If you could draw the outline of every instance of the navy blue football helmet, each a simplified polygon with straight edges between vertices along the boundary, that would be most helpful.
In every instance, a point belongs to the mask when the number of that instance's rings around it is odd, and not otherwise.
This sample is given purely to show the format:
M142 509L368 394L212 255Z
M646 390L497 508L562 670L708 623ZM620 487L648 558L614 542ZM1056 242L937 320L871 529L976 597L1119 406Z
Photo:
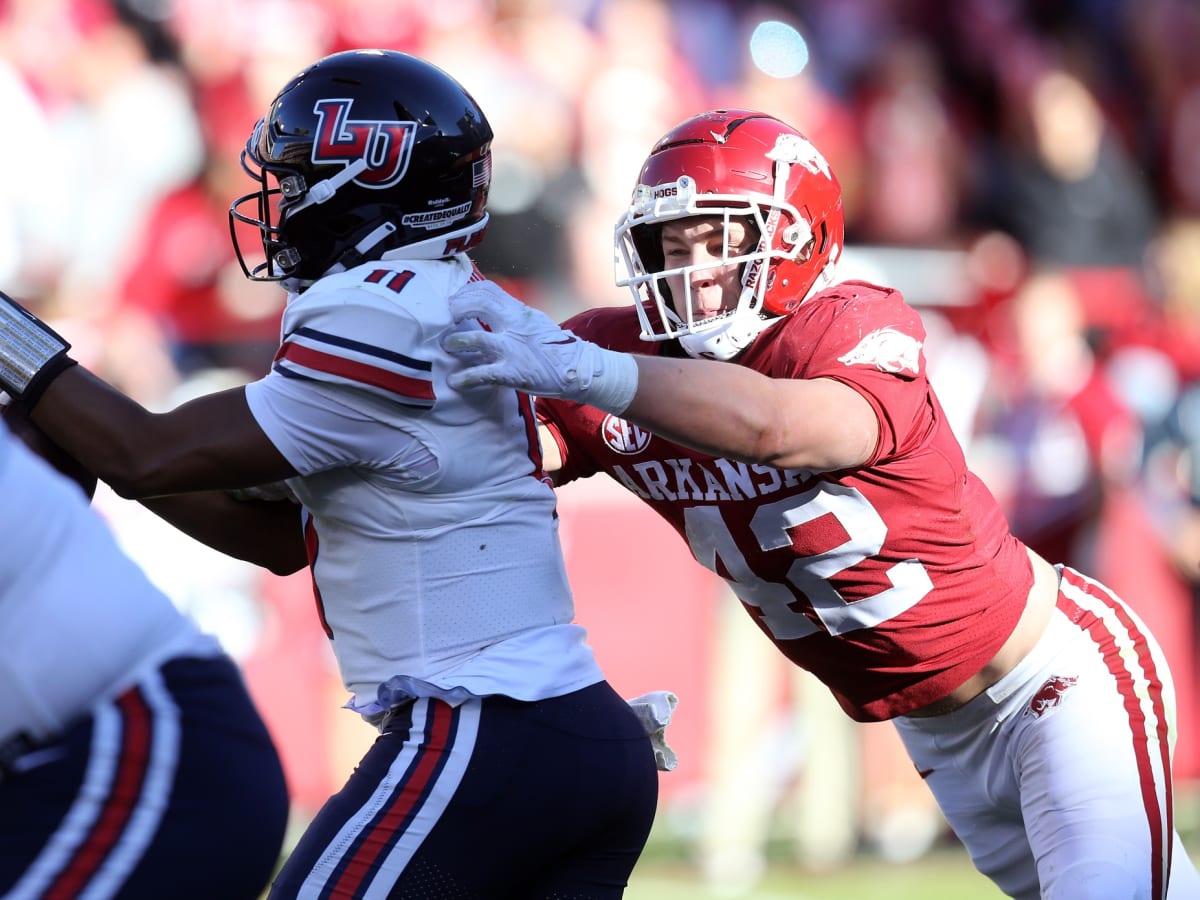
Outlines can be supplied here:
M458 82L436 66L414 56L391 50L352 50L328 55L296 75L283 87L253 131L242 154L242 167L260 183L257 191L239 197L230 207L230 226L235 250L246 277L258 281L283 281L299 290L326 273L343 270L383 255L422 259L441 258L468 249L481 239L488 223L486 204L491 177L491 128L481 108ZM266 260L251 263L239 243L237 222L258 228Z

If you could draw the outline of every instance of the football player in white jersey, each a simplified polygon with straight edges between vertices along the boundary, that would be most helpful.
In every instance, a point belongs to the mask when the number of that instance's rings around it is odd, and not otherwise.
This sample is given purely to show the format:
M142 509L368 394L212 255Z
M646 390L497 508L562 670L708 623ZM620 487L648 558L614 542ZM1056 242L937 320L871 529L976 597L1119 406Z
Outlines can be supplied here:
M484 236L492 131L482 110L456 80L423 60L391 50L334 53L312 64L284 85L248 141L242 163L259 184L230 208L234 245L249 279L280 282L289 291L280 344L270 372L253 384L200 398L166 413L153 415L71 361L65 342L13 302L0 302L0 383L55 442L125 497L137 498L208 545L283 573L310 566L317 610L350 697L347 705L378 726L381 735L340 791L320 810L274 883L271 898L315 897L476 900L620 897L649 833L657 802L656 752L639 717L607 684L575 615L557 531L554 491L543 470L530 399L508 387L464 396L445 383L453 362L440 345L451 325L450 298L483 282L465 252ZM244 225L254 229L255 258L238 235Z
M1014 538L995 500L967 464L927 377L922 319L894 290L862 282L832 283L844 233L840 188L824 157L801 133L772 116L750 110L717 110L683 121L652 148L615 238L635 304L582 312L561 329L544 315L489 287L452 300L463 329L446 342L466 363L450 382L462 388L516 386L537 395L548 466L558 483L604 471L673 524L697 560L725 578L751 617L780 652L821 679L855 720L895 722L912 760L977 867L1012 897L1093 900L1200 898L1200 879L1174 828L1171 757L1175 734L1175 694L1163 654L1134 611L1102 585L1064 566L1053 567Z
M234 663L211 636L202 634L120 549L113 535L79 488L19 441L6 422L36 449L48 448L18 415L0 423L0 640L5 649L0 657L0 896L13 900L62 897L137 900L170 898L257 900L279 861L288 813L287 791L279 755Z

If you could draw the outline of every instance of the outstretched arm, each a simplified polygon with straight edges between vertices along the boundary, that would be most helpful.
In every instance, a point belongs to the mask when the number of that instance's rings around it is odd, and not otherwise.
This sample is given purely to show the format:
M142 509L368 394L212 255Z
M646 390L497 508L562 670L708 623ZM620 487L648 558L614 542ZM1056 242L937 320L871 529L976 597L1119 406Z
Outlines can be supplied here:
M180 530L217 551L261 566L281 576L295 572L307 564L298 506L290 500L237 499L224 491L210 491L145 499L142 504ZM77 484L90 500L98 484L96 476L47 437L28 417L19 402L4 406L2 416L12 432L32 450Z
M199 398L164 414L152 413L70 359L68 343L25 309L0 292L0 387L16 401L5 417L38 441L46 457L78 482L90 496L97 476L126 498L137 499L184 532L215 549L281 573L296 571L307 563L299 514L295 503L240 502L223 490L276 482L297 474L256 423L241 387Z
M878 423L868 402L856 391L833 379L776 379L744 367L716 361L633 355L638 369L638 388L622 416L675 442L715 455L783 468L838 469L861 465L871 456L878 437Z
M165 413L152 413L79 365L68 354L71 345L17 303L0 292L0 387L20 403L34 424L61 449L125 497L139 499L179 492L242 487L277 481L297 474L256 423L240 387L197 399Z
M606 350L566 332L546 316L483 282L452 297L452 312L461 326L443 341L447 350L464 360L464 367L449 377L456 388L503 384L543 397L561 397L589 404L623 417L669 439L710 454L783 468L838 469L860 465L872 455L878 439L878 423L868 402L856 390L831 379L775 379L742 366L706 360L643 356Z
M237 488L282 480L297 474L259 426L250 411L243 388L238 387L194 399L168 412L154 414L78 365L63 372L47 388L29 417L45 434L124 497L138 499L190 491Z

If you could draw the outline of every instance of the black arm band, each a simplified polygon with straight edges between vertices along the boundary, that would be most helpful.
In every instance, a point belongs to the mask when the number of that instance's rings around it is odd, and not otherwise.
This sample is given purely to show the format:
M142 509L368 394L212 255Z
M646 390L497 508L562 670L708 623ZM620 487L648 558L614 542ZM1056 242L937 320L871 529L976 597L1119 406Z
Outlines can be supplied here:
M32 411L44 392L54 380L66 370L78 364L64 351L46 362L40 370L34 375L25 389L20 396L20 401L27 413Z

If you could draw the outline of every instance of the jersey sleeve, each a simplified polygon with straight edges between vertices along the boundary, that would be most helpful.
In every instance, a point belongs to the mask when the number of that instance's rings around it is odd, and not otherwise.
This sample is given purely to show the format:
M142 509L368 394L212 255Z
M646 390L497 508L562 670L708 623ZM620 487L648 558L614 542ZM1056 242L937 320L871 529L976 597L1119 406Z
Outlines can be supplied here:
M855 389L872 405L880 425L880 440L868 465L901 452L922 438L931 426L931 392L924 353L925 329L919 313L905 302L899 292L850 281L824 293L796 325L786 330L780 344L785 358L800 361L794 377L835 379Z
M317 304L290 324L273 362L273 370L286 377L310 380L372 394L386 401L415 410L428 409L434 405L433 354L427 325L399 304L378 299L365 290L340 293L344 300Z
M543 427L542 433L554 441L559 451L561 466L553 476L555 483L561 485L593 475L601 469L598 465L585 451L586 441L573 439L570 433L571 423L580 419L574 413L580 405L559 399L537 398L535 409L538 424Z
M398 303L357 288L309 298L305 294L284 319L284 338L267 376L247 386L246 395L253 414L280 451L302 475L346 465L372 465L410 471L416 478L437 465L433 455L404 424L432 408L438 399L433 372L436 342L430 338L435 327Z

